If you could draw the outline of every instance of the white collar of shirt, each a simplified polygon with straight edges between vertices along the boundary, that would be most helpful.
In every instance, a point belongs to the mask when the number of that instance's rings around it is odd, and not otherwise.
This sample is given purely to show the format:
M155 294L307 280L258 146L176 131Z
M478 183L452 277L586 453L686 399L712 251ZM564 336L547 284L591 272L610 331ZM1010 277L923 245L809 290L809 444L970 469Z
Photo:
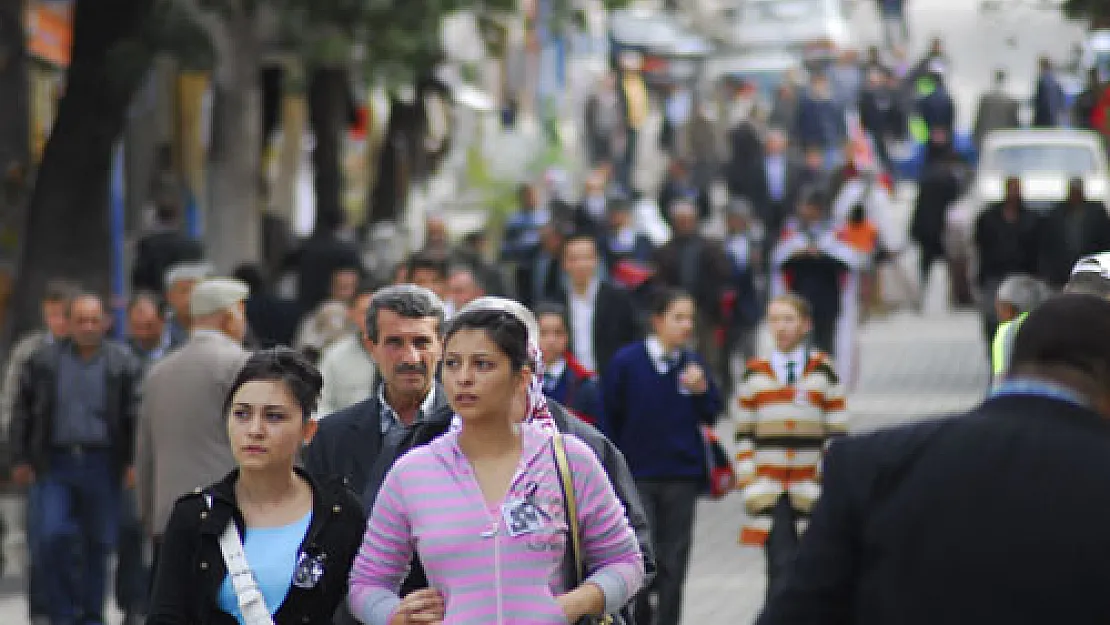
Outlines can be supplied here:
M233 339L222 332L206 328L197 328L192 331L191 335L195 337L206 336L218 337L223 340L234 343Z
M675 350L668 354L664 353L664 348L661 342L657 336L651 335L645 340L646 349L654 367L660 375L665 375L670 371L673 361L678 358L680 354L679 350Z
M630 249L635 245L637 232L634 226L627 226L616 231L615 236L615 240L621 245L623 249Z
M380 417L381 433L386 434L394 424L401 424L398 414L388 402L385 391L385 385L384 383L379 386L378 398L381 406ZM421 421L430 413L434 404L436 391L434 383L421 405L417 416L416 421Z
M558 379L562 376L566 369L567 364L565 359L561 359L546 368L545 375L549 376L553 379Z
M591 281L584 295L580 296L570 283L568 277L568 290L567 288L568 297L572 302L576 301L580 303L586 302L592 305L595 301L599 290L600 280L596 275Z
M788 378L788 363L795 362L795 372L796 380L800 381L804 373L804 369L807 363L806 351L803 345L788 353L784 353L777 350L772 351L770 359L772 367L777 379L784 384Z

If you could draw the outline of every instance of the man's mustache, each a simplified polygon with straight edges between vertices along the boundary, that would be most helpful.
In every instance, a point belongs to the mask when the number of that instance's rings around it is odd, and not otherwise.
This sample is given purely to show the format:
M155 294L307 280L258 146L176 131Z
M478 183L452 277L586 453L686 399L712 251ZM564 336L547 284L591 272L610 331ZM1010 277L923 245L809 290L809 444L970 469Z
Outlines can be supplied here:
M395 369L395 374L404 374L411 373L426 374L428 370L427 366L422 363L418 364L400 364Z

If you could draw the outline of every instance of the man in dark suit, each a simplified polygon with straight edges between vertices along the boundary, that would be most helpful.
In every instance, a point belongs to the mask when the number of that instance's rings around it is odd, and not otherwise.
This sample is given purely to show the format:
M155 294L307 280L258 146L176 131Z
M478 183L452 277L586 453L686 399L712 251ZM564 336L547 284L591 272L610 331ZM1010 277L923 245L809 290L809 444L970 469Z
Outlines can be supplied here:
M452 414L444 389L436 383L435 377L441 357L441 327L445 316L443 304L431 290L413 285L396 285L379 290L372 299L367 314L366 331L372 357L377 364L381 381L368 399L321 419L317 433L304 453L305 470L322 478L338 477L361 498L367 512L371 509L385 475L397 458L413 447L426 443L448 430ZM415 565L403 585L403 591L427 587L422 568ZM336 623L342 625L355 623L344 606L337 615Z
M543 225L540 229L538 247L516 268L516 299L528 306L532 306L542 301L556 298L560 291L560 252L570 227L564 222L553 220Z
M746 197L751 203L757 216L764 226L765 231L772 239L776 238L785 220L792 213L805 177L802 166L789 157L787 136L781 130L772 129L767 132L764 142L763 158L757 162L751 163L748 174L739 180L740 184L732 191L735 195Z
M1017 128L1020 126L1019 115L1019 104L1017 100L1005 92L1006 73L1003 69L996 70L993 88L982 96L979 102L972 135L976 150L981 150L983 139L993 130Z
M630 294L599 277L600 257L596 239L586 233L574 233L565 241L562 252L563 270L565 275L564 288L559 300L568 312L570 339L570 351L585 369L594 372L604 371L612 356L622 347L642 337Z
M1043 220L1040 234L1041 250L1040 267L1042 276L1053 288L1060 288L1067 282L1075 262L1085 256L1110 249L1110 219L1107 215L1106 208L1101 202L1089 201L1085 195L1083 178L1075 178L1070 181L1067 198L1053 209Z
M824 460L824 492L782 590L771 598L758 624L869 625L889 624L912 625L1003 623L1010 625L1110 623L1110 570L1105 561L1110 548L1110 505L1103 496L1110 488L1110 302L1093 296L1066 294L1047 301L1028 316L1016 338L1011 373L983 404L966 414L835 442Z

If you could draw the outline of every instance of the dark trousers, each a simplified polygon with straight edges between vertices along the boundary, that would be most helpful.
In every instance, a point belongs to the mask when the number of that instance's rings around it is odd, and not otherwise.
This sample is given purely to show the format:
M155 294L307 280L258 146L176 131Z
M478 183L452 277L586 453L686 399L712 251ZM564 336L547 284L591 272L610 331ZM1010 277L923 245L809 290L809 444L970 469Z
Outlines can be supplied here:
M150 572L144 560L144 548L145 534L139 519L134 489L126 489L121 493L119 515L118 558L115 579L115 599L120 610L127 614L146 614L150 589Z
M626 130L626 143L624 153L617 164L616 173L616 180L626 191L630 191L632 187L637 146L638 131L629 127Z
M24 524L28 555L27 570L27 592L29 612L30 617L46 617L49 613L50 601L44 581L42 567L45 561L41 523L42 514L41 509L42 503L41 488L39 484L33 484L27 489L24 516Z
M42 542L41 571L49 600L49 614L53 625L104 625L103 610L106 597L108 559L116 539L119 513L119 480L108 451L89 451L73 453L67 451L52 454L50 467L39 479L41 501L39 526Z
M799 539L796 526L797 514L790 503L789 496L784 493L777 501L772 513L772 528L765 544L765 552L767 563L767 600L779 591L794 560L799 546Z
M635 607L636 622L640 625L679 625L683 596L683 585L686 578L693 533L696 503L701 487L699 480L681 480L637 480L636 485L644 505L655 548L658 568L654 583L636 598ZM657 608L651 607L650 596L653 592L658 596Z

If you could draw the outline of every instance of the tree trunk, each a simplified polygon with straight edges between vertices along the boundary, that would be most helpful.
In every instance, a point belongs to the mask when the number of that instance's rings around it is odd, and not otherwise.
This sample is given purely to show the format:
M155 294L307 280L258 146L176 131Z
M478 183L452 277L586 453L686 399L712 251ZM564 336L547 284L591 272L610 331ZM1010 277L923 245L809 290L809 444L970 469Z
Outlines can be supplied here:
M108 208L109 177L114 147L123 127L129 101L150 65L151 55L137 40L154 0L79 0L76 5L72 62L68 70L66 88L37 176L28 212L21 263L16 285L14 329L18 334L40 325L38 305L45 281L59 276L72 279L99 293L108 294L110 283L110 250Z
M414 142L411 137L416 115L416 107L405 103L391 96L389 117L380 155L377 161L377 173L374 177L374 186L369 196L370 204L367 214L367 224L373 224L389 221L398 222L404 210L408 186L412 178L411 174L413 157L412 152Z
M0 0L0 93L5 94L0 100L0 173L7 174L12 171L13 166L25 171L27 167L29 154L29 128L28 81L26 62L26 51L22 18L22 0ZM7 206L1 198L0 206Z
M338 67L318 67L312 70L308 86L308 104L310 121L315 140L313 154L314 180L316 203L314 234L332 232L345 218L342 205L343 182L341 159L344 132L348 126L349 100L346 70Z
M262 114L259 81L260 50L253 13L241 11L228 18L226 32L235 33L216 46L220 53L212 85L214 94L209 162L209 203L204 231L210 258L218 270L230 273L238 264L259 262L260 258L260 210L258 189L261 181L260 156Z

